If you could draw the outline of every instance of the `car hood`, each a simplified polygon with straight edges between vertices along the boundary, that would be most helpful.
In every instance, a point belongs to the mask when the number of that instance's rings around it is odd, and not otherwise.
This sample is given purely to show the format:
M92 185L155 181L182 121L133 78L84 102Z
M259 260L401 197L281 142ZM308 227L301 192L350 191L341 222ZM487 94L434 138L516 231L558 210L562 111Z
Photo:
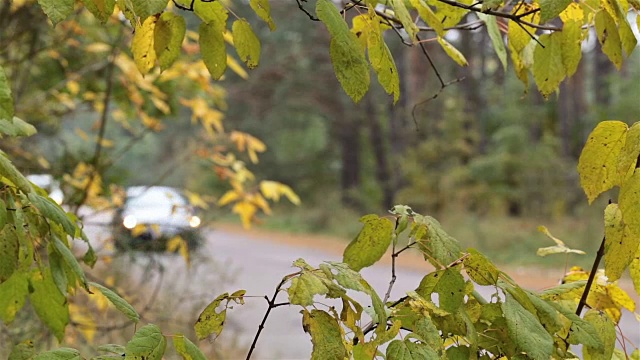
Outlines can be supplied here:
M153 207L146 207L126 208L122 214L122 218L130 215L135 217L138 224L151 225L161 225L181 227L189 227L189 221L192 215L192 212L182 207L177 207L155 206Z

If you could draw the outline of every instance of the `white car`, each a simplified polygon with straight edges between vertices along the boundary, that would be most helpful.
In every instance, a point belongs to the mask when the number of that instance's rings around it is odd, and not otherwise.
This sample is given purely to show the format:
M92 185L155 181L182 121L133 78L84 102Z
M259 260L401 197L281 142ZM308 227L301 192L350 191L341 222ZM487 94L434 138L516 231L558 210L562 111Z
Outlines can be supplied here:
M115 224L117 229L116 234L116 245L121 248L145 248L162 249L165 241L173 236L180 235L190 243L201 223L201 219L196 215L194 209L178 189L162 186L135 186L127 189L124 206L116 212ZM124 234L129 236L120 237Z

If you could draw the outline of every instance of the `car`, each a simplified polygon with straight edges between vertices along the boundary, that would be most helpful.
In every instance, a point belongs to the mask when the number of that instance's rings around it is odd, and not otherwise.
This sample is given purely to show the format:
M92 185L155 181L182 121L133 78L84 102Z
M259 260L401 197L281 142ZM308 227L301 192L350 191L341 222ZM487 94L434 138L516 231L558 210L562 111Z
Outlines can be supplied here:
M50 198L56 202L57 204L61 205L64 199L64 195L57 180L55 180L53 176L49 174L33 174L26 176L28 180L37 186L43 189L48 193Z
M116 248L123 250L129 249L144 250L164 250L168 240L176 236L181 236L187 243L190 248L195 248L200 244L199 228L201 224L201 220L193 207L179 189L165 186L134 186L127 189L123 206L116 211L114 219L114 237Z

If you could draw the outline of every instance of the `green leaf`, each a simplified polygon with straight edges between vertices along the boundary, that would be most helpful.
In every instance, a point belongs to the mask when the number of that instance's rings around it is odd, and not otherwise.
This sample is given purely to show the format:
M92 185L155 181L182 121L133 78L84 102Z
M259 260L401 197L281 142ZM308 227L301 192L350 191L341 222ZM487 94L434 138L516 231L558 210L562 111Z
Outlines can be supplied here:
M19 137L23 136L27 137L36 134L37 132L36 128L32 125L26 122L19 118L14 116L11 120L5 119L0 118L0 133L13 137Z
M547 34L541 35L538 39L539 43L534 50L533 75L539 90L542 95L546 98L551 94L557 90L560 84L565 77L566 73L563 63L562 53L563 49L563 43L562 32Z
M148 324L138 330L127 344L125 348L125 355L124 360L162 360L166 347L166 339L161 332L160 328L153 324Z
M581 250L572 249L566 246L563 241L553 236L545 226L539 226L538 231L544 234L555 242L557 245L538 249L536 255L543 257L549 255L554 254L565 253L563 254L573 253L582 255L587 254Z
M501 305L507 324L508 332L510 337L514 342L519 350L526 353L530 358L537 359L550 359L553 352L554 343L553 339L534 315L525 309L508 291L505 295L505 302Z
M181 46L186 32L186 23L184 17L168 12L164 12L157 21L154 30L154 37L153 46L162 72L167 69L173 64L180 54L181 50Z
M430 299L433 292L437 292L439 296L439 304L441 308L449 312L455 312L463 303L465 294L464 292L465 284L464 279L456 267L433 272L424 276L415 292L426 299Z
M325 273L336 280L340 286L349 289L367 293L370 291L371 287L364 279L360 273L351 269L347 264L335 262L326 262L330 265L325 264L321 264L320 267Z
M407 8L403 0L391 0L390 4L393 8L396 17L402 24L409 37L411 43L417 42L416 35L418 31L417 25L413 21L412 17Z
M54 236L53 239L53 243L56 250L62 257L62 258L68 267L75 275L78 279L85 290L89 291L89 289L86 277L80 265L71 251L58 237Z
M605 269L605 273L609 280L613 282L619 279L624 271L633 260L636 250L640 244L640 238L631 234L630 230L623 221L623 215L617 204L609 204L606 208L604 213L605 231L605 251L604 255Z
M540 320L540 322L543 326L549 333L553 333L559 330L562 326L559 315L556 309L552 306L546 301L542 299L538 296L526 290L524 290L530 302L536 309L537 316Z
M491 261L478 251L470 248L466 251L470 254L463 261L466 273L475 282L480 285L496 285L499 277L500 272Z
M0 319L7 325L13 322L16 314L25 304L27 295L29 294L29 289L28 274L23 271L17 271L5 281L0 284Z
M22 173L20 173L7 157L5 153L0 151L0 176L3 176L20 189L23 193L28 194L33 191L32 187L30 183Z
M346 248L343 255L343 262L347 264L354 270L358 271L375 263L382 257L387 250L391 242L394 225L392 221L386 218L382 218L372 214L361 217L360 222L364 223L364 227L357 236Z
M569 343L575 345L582 344L598 350L604 350L604 344L600 338L599 334L593 325L578 316L574 313L574 309L569 309L555 302L548 303L555 308L565 317L571 322L569 336L567 340Z
M12 93L3 67L0 65L0 120L4 120L8 121L14 117L14 109Z
M338 322L331 315L324 311L315 309L310 312L304 309L303 316L303 327L305 331L311 335L313 346L311 357L312 360L328 360L332 359L339 360L343 360L347 355L347 351L344 345L340 328Z
M578 172L580 176L580 183L588 199L589 203L592 203L598 195L610 189L615 185L620 183L618 176L618 163L620 155L625 143L626 135L628 127L625 123L618 121L604 121L599 123L589 136L580 156L578 164Z
M260 58L261 46L259 40L253 31L250 24L245 19L235 20L232 26L232 31L234 43L234 46L241 60L246 63L249 69L253 69L258 66Z
M424 344L411 342L407 339L403 340L393 340L388 346L386 352L386 359L389 360L430 360L428 359L437 360L441 358L435 351Z
M540 23L543 24L552 19L556 18L573 0L539 0L540 10Z
M43 11L52 22L54 26L65 19L73 12L74 8L74 0L38 0L39 5L41 6Z
M32 359L36 360L83 360L83 359L78 350L70 348L60 348L58 349L44 352L37 355Z
M12 225L8 225L4 230L0 232L0 284L9 279L18 267L19 253L19 241ZM5 206L3 201L0 206Z
M250 6L258 16L258 17L264 21L268 24L270 30L273 31L277 28L271 16L271 11L270 4L268 0L250 0Z
M615 20L611 17L607 11L597 11L595 17L595 24L597 36L603 51L619 71L621 67L623 59L622 56L622 44Z
M66 268L62 265L64 261L59 253L55 251L54 245L50 243L48 247L49 265L54 283L58 289L64 296L68 296L68 290L69 282L71 282L75 288L76 279L73 275L73 273L65 271Z
M507 53L506 48L504 42L503 36L498 27L496 17L478 12L475 14L484 22L494 50L503 66L503 68L506 72L507 68Z
M177 353L181 355L184 360L206 360L206 357L200 350L197 346L182 334L176 334L173 338L173 344L175 349Z
M205 22L212 26L216 27L218 31L222 33L226 30L226 25L228 17L228 12L224 6L218 1L210 2L196 1L194 4L194 12Z
M379 83L388 94L393 94L394 98L394 103L398 101L400 94L400 85L399 74L391 53L384 40L380 28L379 23L371 21L367 35L368 53L369 61L378 78Z
M369 68L364 55L364 50L360 47L354 34L350 32L347 25L338 10L332 2L328 0L318 0L316 6L316 12L319 19L324 23L331 35L330 51L330 55L336 76L346 93L357 103L367 92L370 84Z
M630 237L632 237L634 242L637 241L640 236L640 207L638 206L640 199L640 171L636 170L634 174L628 179L620 189L619 198L619 208L622 213L622 221L628 228L630 232ZM628 249L626 245L624 249Z
M596 348L586 345L583 349L584 360L607 360L611 359L616 343L616 331L614 323L611 320L605 313L597 310L590 310L584 315L584 320L592 324L605 345L601 348Z
M451 44L441 37L438 37L437 40L447 55L452 59L460 66L467 66L468 63L464 55Z
M413 219L417 224L421 224L427 227L427 231L424 237L417 237L416 239L426 259L432 261L433 258L436 262L432 264L438 268L449 264L457 260L463 255L458 241L445 232L438 221L434 217L417 215Z
M221 333L226 317L226 305L221 311L217 311L217 309L223 301L228 300L229 296L228 293L223 293L211 302L201 313L194 326L197 338L201 340L213 334L216 338Z
M68 235L75 237L77 228L75 224L71 221L65 212L62 207L49 198L32 192L28 194L28 198L32 203L40 212L42 216L62 226L62 227Z
M102 352L106 352L115 354L120 355L124 354L126 350L124 346L116 344L106 344L97 347L97 350Z
M304 272L298 277L296 277L291 280L291 284L288 290L289 298L290 303L294 305L309 306L313 305L314 301L313 300L314 295L319 294L325 294L329 292L329 290L322 280L308 272Z
M134 61L140 73L144 75L150 72L150 71L155 65L157 57L154 48L154 36L155 28L158 18L154 17L147 17L142 24L136 26L134 35L132 40L131 47Z
M115 6L116 0L82 0L86 8L104 25L113 13Z
M7 360L32 360L35 355L35 350L33 342L29 340L14 346Z
M135 14L138 17L142 20L145 20L152 15L160 14L166 7L169 0L128 0L124 2L132 5L131 9Z
M140 317L134 308L125 300L113 291L99 284L94 282L90 282L89 285L97 289L115 306L117 310L124 314L129 319L136 323L139 321Z
M413 331L416 335L420 336L423 341L431 348L440 351L443 347L443 342L440 336L439 331L429 316L420 316L416 322L415 320Z
M30 281L33 292L29 295L30 301L36 313L45 325L49 328L60 342L64 336L64 330L69 321L69 315L67 299L58 289L53 281L51 273L49 269L44 269L32 273Z
M204 22L200 24L199 33L199 38L200 50L202 58L213 79L216 80L220 79L226 70L227 62L227 57L224 39L222 33L215 22L208 23Z

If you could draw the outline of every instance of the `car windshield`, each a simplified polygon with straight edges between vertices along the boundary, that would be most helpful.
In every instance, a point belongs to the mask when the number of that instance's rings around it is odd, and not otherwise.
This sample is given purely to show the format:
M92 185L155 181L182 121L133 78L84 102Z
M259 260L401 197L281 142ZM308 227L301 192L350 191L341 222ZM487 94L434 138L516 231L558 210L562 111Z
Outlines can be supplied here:
M134 188L127 192L129 193L126 207L149 207L186 206L186 200L174 189L162 187L150 187L146 188L142 188Z

